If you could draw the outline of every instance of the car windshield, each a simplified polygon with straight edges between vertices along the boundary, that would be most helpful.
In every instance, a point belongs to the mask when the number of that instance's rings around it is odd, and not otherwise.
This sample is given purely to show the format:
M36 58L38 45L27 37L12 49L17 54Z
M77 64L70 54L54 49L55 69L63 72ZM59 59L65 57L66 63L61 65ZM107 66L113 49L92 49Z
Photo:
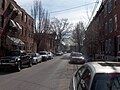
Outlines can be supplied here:
M36 57L36 54L34 53L30 54L33 56L31 57Z
M8 54L11 56L19 56L20 54L20 52L18 51L13 51Z
M120 74L118 73L112 73L108 74L96 74L92 85L92 89L90 90L120 90Z
M44 52L39 52L40 55L46 55L48 53Z

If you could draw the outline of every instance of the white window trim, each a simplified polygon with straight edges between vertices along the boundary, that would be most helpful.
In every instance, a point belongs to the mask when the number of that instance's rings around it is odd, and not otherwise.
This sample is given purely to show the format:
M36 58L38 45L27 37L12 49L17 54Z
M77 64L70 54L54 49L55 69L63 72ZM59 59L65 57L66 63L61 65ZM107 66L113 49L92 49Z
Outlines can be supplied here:
M112 18L110 19L109 20L109 24L111 27L110 23L112 23L112 30L110 32L110 27L107 29L109 29L109 33L113 32L113 22Z
M118 25L117 26L118 19L117 21L118 18L116 13L114 16L114 29L116 32Z

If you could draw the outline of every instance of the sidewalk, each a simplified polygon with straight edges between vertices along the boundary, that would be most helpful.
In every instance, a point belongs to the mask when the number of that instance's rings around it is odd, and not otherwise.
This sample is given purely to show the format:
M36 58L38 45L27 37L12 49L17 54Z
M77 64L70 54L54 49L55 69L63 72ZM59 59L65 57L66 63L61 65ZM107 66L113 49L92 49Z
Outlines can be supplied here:
M62 74L66 74L65 75L64 79L61 79L60 82L61 82L59 86L58 90L69 90L69 87L71 79L74 73L80 66L81 65L74 65L67 63L65 72Z

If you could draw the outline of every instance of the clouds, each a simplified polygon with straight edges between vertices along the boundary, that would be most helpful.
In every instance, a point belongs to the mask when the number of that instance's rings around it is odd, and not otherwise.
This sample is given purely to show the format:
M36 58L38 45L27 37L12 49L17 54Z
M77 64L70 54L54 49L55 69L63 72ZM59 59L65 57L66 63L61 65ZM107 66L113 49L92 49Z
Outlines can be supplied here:
M74 23L79 21L81 20L85 22L89 21L88 20L88 16L90 16L92 11L95 4L94 2L93 4L83 7L77 9L77 8L73 10L66 11L58 13L51 13L50 16L52 17L63 18L67 18L70 20L68 21L74 22ZM83 5L97 1L95 0L58 0L60 1L56 0L41 0L43 7L44 8L50 12L61 10L70 8L78 6ZM30 14L31 8L33 4L33 1L35 0L15 0L18 4L19 5L23 8Z

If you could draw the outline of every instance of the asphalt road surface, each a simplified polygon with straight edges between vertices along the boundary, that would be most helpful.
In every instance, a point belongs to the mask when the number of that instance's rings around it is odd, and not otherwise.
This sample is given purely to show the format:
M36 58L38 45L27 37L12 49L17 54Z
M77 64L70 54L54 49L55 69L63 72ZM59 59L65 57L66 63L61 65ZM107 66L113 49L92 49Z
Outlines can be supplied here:
M29 68L26 67L19 72L15 72L7 70L3 71L0 71L0 90L69 90L69 86L70 80L73 74L78 67L79 66L69 64L68 62L69 60L68 54L62 56L58 56L54 57L54 59L44 62L40 63Z

